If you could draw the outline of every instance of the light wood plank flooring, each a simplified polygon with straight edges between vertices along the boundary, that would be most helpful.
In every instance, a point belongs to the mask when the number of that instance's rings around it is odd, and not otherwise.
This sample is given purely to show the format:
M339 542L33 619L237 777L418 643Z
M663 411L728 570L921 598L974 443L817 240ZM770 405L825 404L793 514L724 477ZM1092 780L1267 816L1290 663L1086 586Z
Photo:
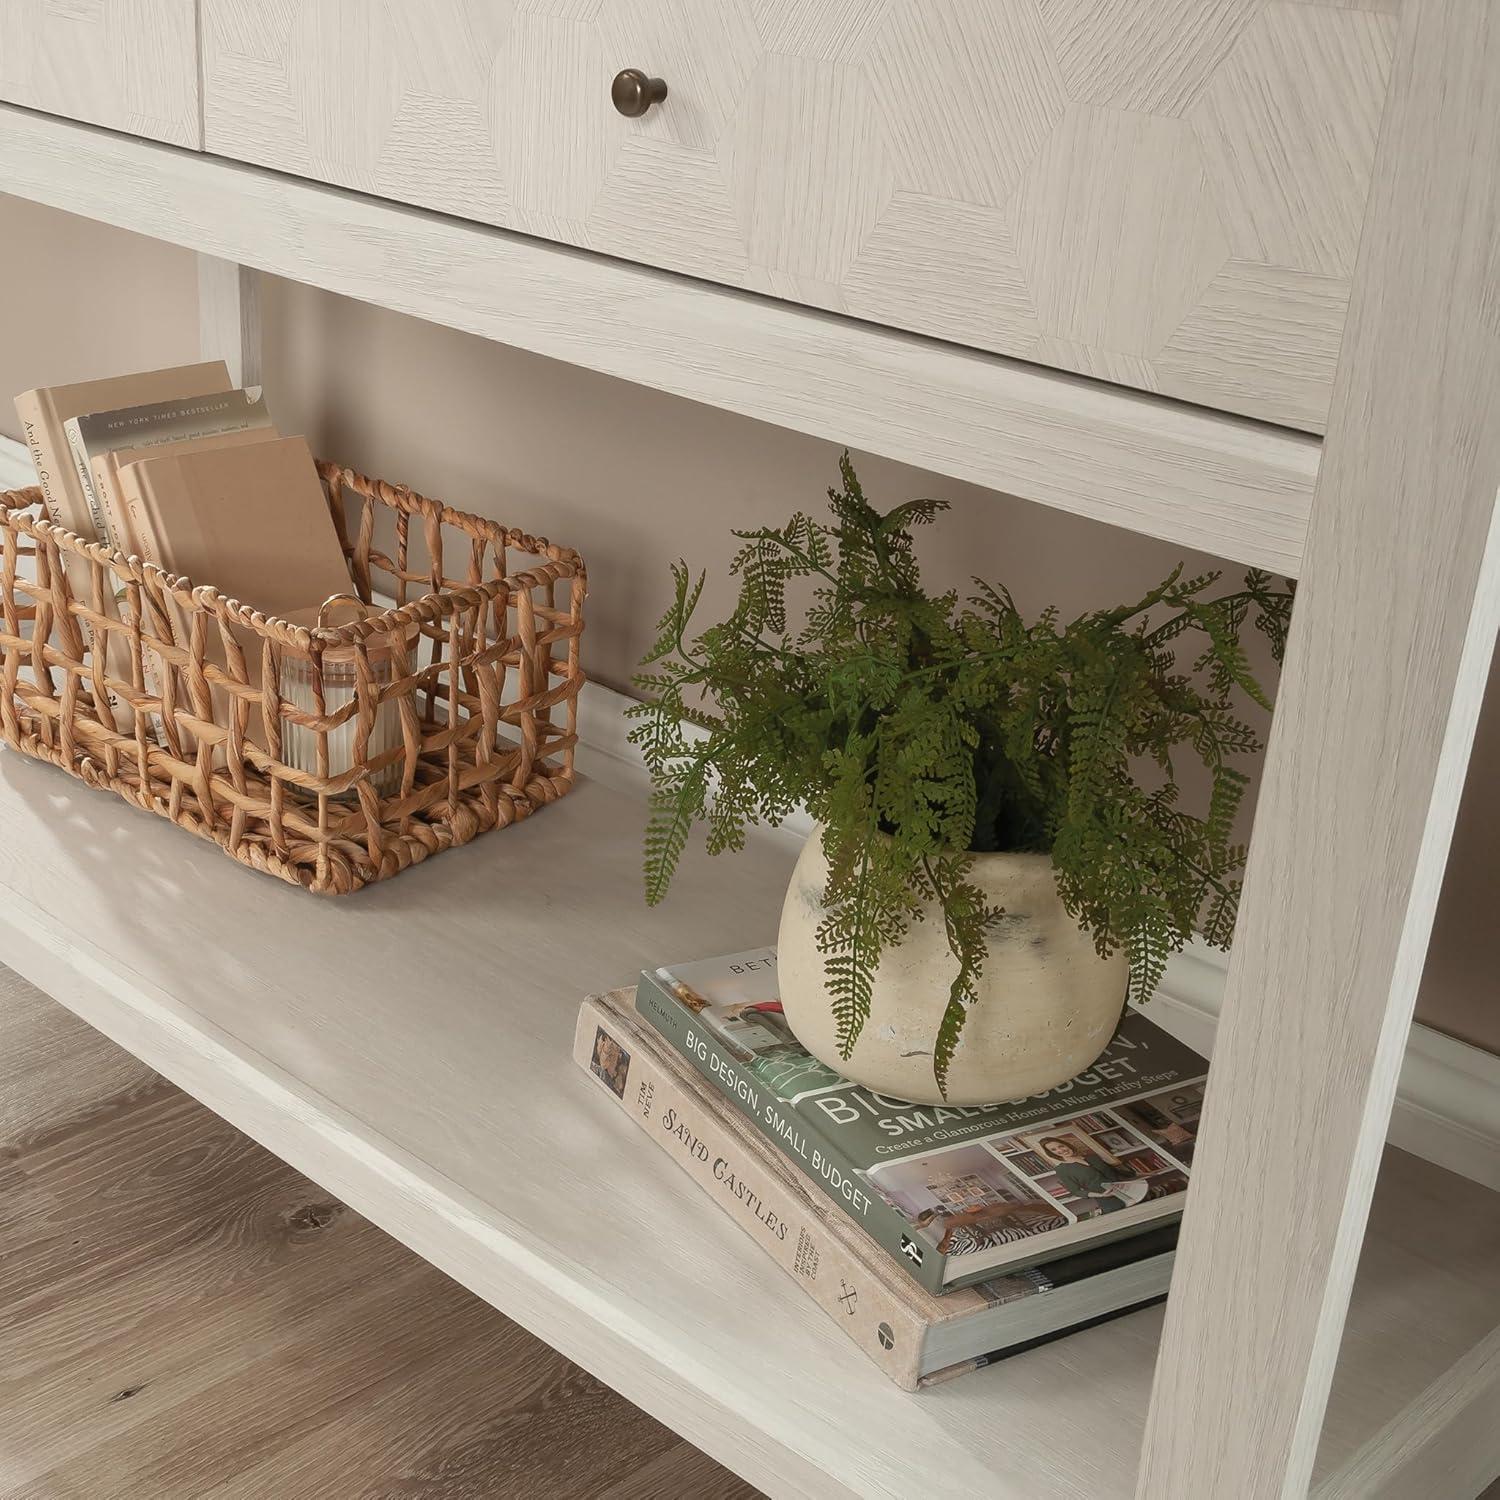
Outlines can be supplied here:
M398 1244L6 970L0 968L0 1497L9 1500L485 1500L545 1496L576 1500L755 1500L758 1493Z

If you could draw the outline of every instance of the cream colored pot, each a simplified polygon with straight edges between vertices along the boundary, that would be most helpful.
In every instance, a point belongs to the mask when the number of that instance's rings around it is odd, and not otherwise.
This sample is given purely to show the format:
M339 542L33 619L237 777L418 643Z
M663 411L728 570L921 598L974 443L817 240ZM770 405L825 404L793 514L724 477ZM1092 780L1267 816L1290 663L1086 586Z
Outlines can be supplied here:
M1063 906L1049 856L1037 854L979 854L971 877L1005 916L990 932L988 960L949 1070L947 1103L966 1105L1007 1101L1046 1091L1080 1073L1105 1050L1121 1015L1129 969L1122 953L1100 960L1090 935L1081 930ZM802 850L789 887L780 924L777 955L782 1000L788 1025L816 1058L871 1090L916 1103L944 1103L933 1076L933 1047L957 965L948 949L941 913L936 907L896 947L885 952L876 972L871 1014L848 1060L840 1057L815 936L824 914L823 895L827 869L818 832Z

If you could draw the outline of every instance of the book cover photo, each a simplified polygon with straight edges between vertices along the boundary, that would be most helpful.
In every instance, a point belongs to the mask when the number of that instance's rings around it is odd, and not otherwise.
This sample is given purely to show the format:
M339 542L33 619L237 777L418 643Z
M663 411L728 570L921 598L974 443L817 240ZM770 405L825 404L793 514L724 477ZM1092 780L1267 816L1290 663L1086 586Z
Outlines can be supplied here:
M950 1379L1033 1345L1157 1301L1168 1289L1176 1226L1166 1225L1118 1245L1102 1247L933 1296L900 1270L850 1219L838 1212L785 1156L712 1089L635 1009L630 990L590 998L580 1007L573 1056L645 1135L700 1187L707 1200L733 1220L884 1373L907 1390Z
M881 1095L845 1080L801 1048L780 1011L774 948L646 971L638 988L637 1009L688 1061L931 1291L961 1285L1092 1242L1102 1242L1181 1215L1209 1064L1136 1009L1127 1010L1115 1037L1099 1059L1071 1081L1036 1097L984 1106L919 1106Z

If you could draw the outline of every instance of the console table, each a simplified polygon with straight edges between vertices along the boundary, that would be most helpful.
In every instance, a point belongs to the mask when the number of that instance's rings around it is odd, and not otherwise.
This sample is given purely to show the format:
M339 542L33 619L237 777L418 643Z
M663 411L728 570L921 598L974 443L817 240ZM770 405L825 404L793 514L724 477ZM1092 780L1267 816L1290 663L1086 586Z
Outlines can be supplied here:
M1376 1194L1382 1144L1500 612L1500 21L1487 0L808 0L429 0L390 6L221 0L2 0L0 188L198 252L204 350L254 376L256 273L273 273L1300 579L1182 1244L1167 1310L1106 1325L913 1399L858 1365L736 1233L639 1153L571 1072L567 1044L576 998L666 957L740 947L749 923L769 932L792 853L769 835L732 868L697 864L667 910L644 913L635 886L642 778L620 755L593 754L588 785L505 840L536 838L569 879L507 887L504 848L479 842L402 881L333 906L247 874L171 829L17 757L0 759L0 958L299 1168L773 1496L910 1496L933 1488L1026 1500L1394 1500L1473 1496L1500 1473L1500 1330L1494 1330L1496 1199L1486 1188L1397 1160ZM490 919L482 943L445 941L445 912Z

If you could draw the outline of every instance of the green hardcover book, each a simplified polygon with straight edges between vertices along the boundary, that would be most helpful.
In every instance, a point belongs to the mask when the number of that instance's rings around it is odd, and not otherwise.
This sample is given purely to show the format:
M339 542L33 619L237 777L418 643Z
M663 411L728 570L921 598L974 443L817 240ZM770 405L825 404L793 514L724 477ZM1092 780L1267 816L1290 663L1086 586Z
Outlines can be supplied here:
M808 1054L790 1033L781 1011L774 949L644 971L637 991L636 1010L748 1119L927 1290L939 1293L1160 1226L1182 1214L1208 1063L1136 1010L1128 1010L1109 1048L1090 1068L1057 1089L1019 1101L978 1107L915 1105L880 1095L849 1082Z

